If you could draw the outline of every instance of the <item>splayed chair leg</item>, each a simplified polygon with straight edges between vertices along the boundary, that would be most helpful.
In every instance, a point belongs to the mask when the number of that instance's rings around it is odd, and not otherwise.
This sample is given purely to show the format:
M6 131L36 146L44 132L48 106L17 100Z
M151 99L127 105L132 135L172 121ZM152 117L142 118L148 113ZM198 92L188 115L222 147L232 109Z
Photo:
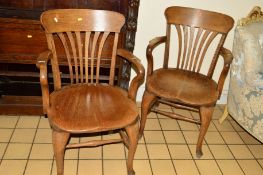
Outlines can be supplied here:
M64 173L64 162L65 148L70 136L70 134L65 132L60 132L53 130L52 134L53 148L56 161L57 171L57 175L63 175Z
M211 121L214 108L215 107L201 107L200 110L201 126L200 128L198 140L196 148L196 154L197 158L200 158L203 154L202 149L202 145L204 138L209 126L210 122Z
M141 138L142 137L145 126L146 121L147 117L148 112L149 114L150 109L155 101L156 101L157 97L154 95L146 91L145 91L143 95L143 97L141 107L141 118L140 125L139 138Z
M127 167L128 175L135 175L135 173L133 169L133 163L135 152L137 148L138 141L139 127L139 123L137 120L135 123L125 128L127 134L129 139L129 145L128 154Z

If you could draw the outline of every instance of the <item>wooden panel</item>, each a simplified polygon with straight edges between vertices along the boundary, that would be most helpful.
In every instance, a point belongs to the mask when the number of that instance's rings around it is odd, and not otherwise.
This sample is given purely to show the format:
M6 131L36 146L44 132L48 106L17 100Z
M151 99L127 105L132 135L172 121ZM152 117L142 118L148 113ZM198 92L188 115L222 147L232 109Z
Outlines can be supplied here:
M15 95L13 94L30 96L39 94L40 90L39 81L37 76L38 72L35 65L38 54L47 49L47 47L45 35L39 21L40 14L45 10L59 8L85 8L109 10L117 11L125 15L126 21L119 37L119 47L128 49L129 51L133 51L135 40L135 35L137 24L137 20L139 0L62 0L13 0L9 1L5 0L0 0L0 83L0 95ZM126 61L122 62L118 61L115 80L118 85L127 89L130 76L130 66ZM107 52L103 52L102 58L110 58L107 49L111 49L111 45L106 44L105 51ZM108 62L105 59L102 63L104 68L105 74L107 73ZM65 54L63 50L59 49L60 60L65 59ZM63 77L67 77L67 70L62 69ZM11 111L16 109L16 107L11 107L9 106ZM108 78L103 75L101 79L105 80ZM0 103L0 115L2 108ZM22 89L24 91L18 93ZM57 38L55 42L58 42Z

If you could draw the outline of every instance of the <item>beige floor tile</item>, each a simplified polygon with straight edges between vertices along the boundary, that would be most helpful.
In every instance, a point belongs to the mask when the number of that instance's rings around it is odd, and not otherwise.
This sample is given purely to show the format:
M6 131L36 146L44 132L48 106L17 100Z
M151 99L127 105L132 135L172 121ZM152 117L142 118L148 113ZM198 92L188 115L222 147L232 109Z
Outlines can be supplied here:
M74 143L79 143L80 142L80 138L78 137L70 137L69 143L71 144Z
M252 136L247 132L243 131L244 132L238 132L238 133L245 144L261 144L261 142L260 142Z
M193 118L197 120L200 120L200 117L199 112L192 111L190 112L192 117Z
M13 128L15 127L17 122L19 118L19 116L7 116L3 115L1 116L0 117L0 128Z
M102 146L100 146L98 147L82 148L79 149L79 159L101 159L102 157Z
M123 175L127 174L126 160L103 160L104 172L103 174L106 175Z
M211 122L210 123L208 130L209 131L217 131L217 129L213 121L216 121L214 120ZM200 125L197 127L200 128Z
M136 174L137 175L152 175L150 164L149 160L134 160L133 163L134 164L133 167Z
M181 130L186 131L184 130L196 131L200 129L198 127L197 124L192 123L184 121L178 121L179 125L181 129Z
M147 115L147 119L154 118L156 119L157 118L157 114L153 112L151 112Z
M3 175L22 175L25 169L25 168L27 161L25 160L3 160L1 163L0 170L0 174Z
M148 143L165 143L165 141L162 131L144 131L145 142Z
M104 145L103 148L103 159L125 159L125 154L124 145L122 144L113 144L109 145Z
M168 145L168 146L172 159L192 159L192 156L189 149L187 145Z
M196 144L197 142L198 137L199 133L199 131L183 131L183 134L185 138L187 143L190 144Z
M186 110L173 108L174 113L188 117L192 118L192 116L189 110Z
M255 158L259 159L263 159L263 144L259 145L248 145L248 147L254 156Z
M171 106L161 103L159 103L158 108L167 110L171 110Z
M78 160L65 160L64 163L64 175L76 175L78 163ZM52 175L57 175L57 170L55 160L53 163L52 171Z
M147 148L150 159L170 159L170 157L168 149L166 145L164 144L147 144Z
M263 168L263 159L259 159L258 161L262 168Z
M162 129L163 130L180 130L179 125L177 121L178 120L172 119L167 118L165 119L159 119Z
M69 159L67 160L78 159L79 157L79 150L81 149L75 148L73 149L66 149L65 154L65 160L66 160Z
M208 144L225 144L225 143L219 132L210 132L208 131L205 136L205 139Z
M147 119L145 127L145 130L161 130L160 123L159 125L159 121L156 117L156 119L152 119L150 118L148 119Z
M95 136L90 136L84 137L80 137L80 142L86 142L94 140L101 140L102 138L102 136L101 135L97 135ZM104 135L104 139L107 139L106 135L105 137ZM120 137L119 135L118 137ZM117 138L117 135L116 136Z
M229 121L232 125L235 130L236 131L241 132L245 130L236 122L237 121L232 120L230 121Z
M14 143L10 143L8 146L3 158L4 159L27 159L30 152L31 146L31 144Z
M15 129L10 141L10 142L23 143L32 143L35 136L36 130L37 129Z
M263 170L260 166L256 160L237 160L239 164L245 173L247 175L261 175L263 174Z
M172 161L170 160L151 160L150 162L152 166L152 170L154 175L176 175L173 165Z
M47 129L50 129L51 128L49 123L48 118L47 118L43 116L41 116L40 119L38 128L40 128L45 129L43 128Z
M7 147L7 143L0 143L0 158L1 160L3 156Z
M221 132L221 134L223 138L227 144L244 144L244 143L241 138L237 133L238 132Z
M27 164L26 170L24 175L49 175L51 171L52 165L53 160L29 160Z
M149 158L147 152L145 144L138 144L137 149L135 153L135 158L133 159L148 159ZM128 155L127 148L126 150L126 155Z
M13 129L0 129L0 142L9 142L13 132Z
M217 160L219 166L221 170L224 175L240 175L244 174L236 161L237 160Z
M219 119L222 115L223 114L221 110L217 109L214 109L214 110L213 114L212 119Z
M236 159L253 159L253 156L249 150L246 145L229 145L229 147L231 151Z
M120 138L120 134L118 133L113 133L111 134L107 134L102 136L102 139L106 139L104 140L111 139L119 139Z
M181 131L163 131L166 141L168 144L171 143L184 143L182 144L186 143L186 142L183 135Z
M213 159L213 156L209 149L207 145L202 145L202 150L203 154L201 158L197 158L196 155L196 145L188 145L190 149L192 155L194 159L198 159L202 160L207 159Z
M16 128L37 128L38 126L38 122L39 124L40 117L34 116L21 116L18 121Z
M53 148L52 144L33 144L33 145L30 155L30 159L53 159Z
M233 127L229 121L227 120L225 120L221 125L218 120L213 120L213 122L218 130L219 131L235 131Z
M78 175L102 175L102 160L79 160L78 167Z
M52 143L52 130L50 129L38 129L36 133L36 134L35 138L34 143Z
M209 145L211 151L215 158L216 159L232 159L234 158L230 150L227 145Z
M192 160L173 160L177 175L198 175L199 173L194 161Z
M215 160L196 160L196 163L201 175L212 175L210 174L217 175L222 175L222 173L221 173L219 168L216 163Z

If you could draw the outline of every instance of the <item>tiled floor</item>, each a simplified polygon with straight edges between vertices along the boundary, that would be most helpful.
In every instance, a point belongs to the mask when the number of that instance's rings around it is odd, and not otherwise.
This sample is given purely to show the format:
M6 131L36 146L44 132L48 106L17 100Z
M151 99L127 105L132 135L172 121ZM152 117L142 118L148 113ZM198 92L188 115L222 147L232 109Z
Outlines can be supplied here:
M232 175L239 175L244 174L259 175L263 175L263 145L248 134L234 121L229 117L221 126L218 122L218 119L222 113L223 107L217 106L208 132L203 147L204 154L201 159L197 159L195 155L195 144L197 140L198 130L198 126L194 124L173 120L163 116L152 113L148 116L144 137L139 143L134 162L134 168L137 175L195 175L199 174L204 175L215 175L219 174ZM56 166L54 161L51 140L51 131L47 119L43 117L35 116L0 116L0 175L54 175L56 171ZM125 159L127 156L127 152L122 144L114 144L101 147L91 148L72 149L66 151L65 164L65 175L126 175L126 169ZM193 117L198 116L194 113L178 111ZM70 142L77 142L82 141L77 138L73 138ZM164 106L165 110L175 110ZM110 137L119 137L114 134ZM84 140L89 138L82 138Z

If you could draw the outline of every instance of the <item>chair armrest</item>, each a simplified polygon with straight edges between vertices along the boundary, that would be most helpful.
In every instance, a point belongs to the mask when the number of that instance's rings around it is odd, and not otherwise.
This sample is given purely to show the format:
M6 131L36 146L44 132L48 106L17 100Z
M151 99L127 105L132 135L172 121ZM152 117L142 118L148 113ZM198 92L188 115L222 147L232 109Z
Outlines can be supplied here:
M148 62L147 69L147 76L152 74L153 70L153 55L152 53L155 48L159 45L166 42L167 37L165 36L160 36L162 37L157 37L149 41L149 43L146 50L147 64Z
M219 92L219 94L218 99L221 95L222 91L225 80L230 68L230 64L231 64L233 59L233 55L232 55L231 51L223 47L222 47L219 53L223 58L224 59L224 63L223 68L220 75L218 82L218 88L217 88Z
M46 113L47 115L47 109L49 105L49 88L48 83L47 66L48 62L50 59L52 55L52 52L50 51L46 51L40 54L39 55L37 59L37 64L35 65L39 68L40 72L40 82L42 94L43 111L45 115Z
M136 97L139 86L144 82L145 70L139 59L130 52L126 50L122 49L118 49L117 51L117 55L118 55L129 61L132 65L137 75L133 78L130 84L130 86L128 90L128 97L132 99L134 102L136 99Z

